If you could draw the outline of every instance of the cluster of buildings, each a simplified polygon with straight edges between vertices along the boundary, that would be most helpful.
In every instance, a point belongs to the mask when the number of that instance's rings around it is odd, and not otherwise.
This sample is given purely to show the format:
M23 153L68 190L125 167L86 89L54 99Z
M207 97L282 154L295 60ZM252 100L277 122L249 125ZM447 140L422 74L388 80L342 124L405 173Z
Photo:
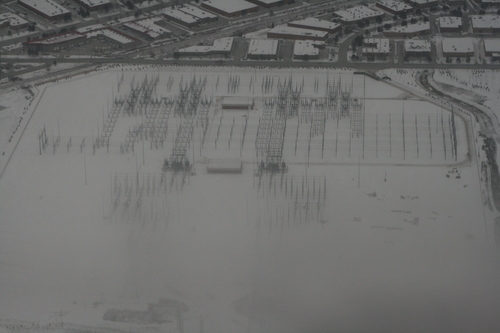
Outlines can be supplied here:
M19 31L20 30L28 27L29 23L28 21L15 14L11 13L3 13L1 14L0 15L0 27L3 28L8 28L15 31Z
M260 7L268 9L279 6L292 3L295 1L293 0L232 0L228 1L224 0L206 0L201 3L201 7L208 10L225 17L230 18L237 17L260 11Z

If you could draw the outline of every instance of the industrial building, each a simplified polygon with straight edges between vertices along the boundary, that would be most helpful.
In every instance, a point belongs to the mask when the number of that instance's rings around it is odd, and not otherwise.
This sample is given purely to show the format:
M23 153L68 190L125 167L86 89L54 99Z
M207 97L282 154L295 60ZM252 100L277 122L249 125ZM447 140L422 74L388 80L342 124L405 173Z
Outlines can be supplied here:
M299 40L313 40L326 41L328 37L328 33L324 31L320 31L314 30L297 28L285 25L275 27L267 32L267 37L270 38L284 39Z
M52 0L18 0L18 4L23 7L51 21L63 20L67 20L71 19L71 11L60 5Z
M500 39L483 39L485 56L490 57L493 59L500 59Z
M28 21L15 14L11 13L3 13L1 14L0 15L0 27L3 28L8 28L12 30L18 31L24 28L28 28L29 23Z
M199 24L199 19L192 15L186 13L178 9L165 9L161 12L165 18L169 21L176 23L185 27L190 28L195 26Z
M224 38L218 39L214 41L213 45L209 46L197 45L184 48L177 51L180 56L199 56L216 55L229 56L232 51L234 39L231 37L226 37Z
M293 3L295 1L293 0L247 0L247 1L255 4L265 8L271 8L280 6Z
M298 40L294 42L293 59L307 60L314 59L319 59L319 48L325 45L321 42L313 41L304 41ZM318 43L322 43L319 46Z
M339 31L341 29L341 25L337 23L332 22L311 17L305 19L291 22L288 23L288 26L293 27L304 29L323 31L330 33L334 33Z
M352 24L367 20L373 19L384 16L384 12L377 10L373 10L365 6L357 6L343 10L335 11L333 14L338 17L341 23L346 24Z
M444 33L449 32L454 33L463 31L462 30L463 23L461 17L448 16L446 17L440 17L439 20L439 25L441 33L446 32Z
M218 16L209 12L203 10L198 7L192 5L186 4L181 7L178 8L179 11L183 12L192 16L196 18L199 23L206 23L213 22L218 20Z
M405 3L399 1L389 0L385 0L383 1L377 1L376 4L377 7L391 14L395 15L399 15L404 13L408 13L412 11L413 11L413 7Z
M424 57L431 56L431 41L427 40L406 39L404 42L404 50L405 56L412 57Z
M248 51L247 58L252 59L263 60L278 59L278 51L279 41L275 40L261 39L252 39L250 42Z
M160 26L154 23L163 20L159 17L153 17L146 19L128 22L123 24L123 26L128 28L143 35L148 39L154 39L163 38L170 35L171 31Z
M427 34L431 31L429 22L420 22L413 24L409 24L405 26L396 26L384 32L384 35L388 37L395 37L410 38Z
M438 5L438 0L406 0L406 2L415 7L420 8L425 8L434 6Z
M364 45L362 49L362 55L370 57L371 56L375 58L384 59L389 55L391 51L390 44L390 40L385 38L365 38L364 41Z
M110 0L74 0L75 2L84 8L90 11L94 11L108 9L110 8L111 4Z
M471 22L473 33L482 33L491 34L500 32L500 15L470 15Z
M201 7L205 9L226 17L237 17L245 15L251 13L259 11L259 6L243 0L233 0L229 1L223 0L206 0L201 3Z
M442 49L444 57L465 57L474 55L474 47L473 42L471 38L463 37L465 38L442 38Z

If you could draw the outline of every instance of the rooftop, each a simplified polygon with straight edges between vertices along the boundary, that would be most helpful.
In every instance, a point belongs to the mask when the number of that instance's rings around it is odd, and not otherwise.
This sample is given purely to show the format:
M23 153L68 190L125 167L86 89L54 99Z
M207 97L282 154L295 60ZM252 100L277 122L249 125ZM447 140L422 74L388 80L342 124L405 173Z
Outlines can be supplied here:
M413 9L413 7L405 3L399 1L389 0L385 0L381 1L377 1L377 4L390 9L397 12L406 10L408 11Z
M334 12L335 15L339 16L342 20L347 22L351 21L355 21L365 19L367 19L385 14L378 10L373 10L365 6L356 6L351 8Z
M24 4L41 12L49 17L63 14L67 14L71 13L69 10L62 6L52 0L19 0L19 2Z
M180 49L179 52L197 53L204 54L212 52L230 52L232 49L234 39L231 37L227 37L215 40L214 41L212 46L196 45Z
M99 35L103 35L121 44L128 44L137 41L132 38L126 35L109 28L103 28L105 29L94 30L86 34L88 38L91 37Z
M276 55L278 51L278 40L268 39L252 39L249 46L248 54L257 55Z
M311 56L315 56L319 55L319 50L316 46L318 42L312 41L295 41L293 54L296 56L304 56L306 55Z
M428 22L420 22L413 24L409 24L405 26L396 26L391 28L388 32L403 33L415 33L430 30L430 23Z
M29 22L17 15L12 13L3 13L1 14L0 15L0 25L8 21L10 25L10 26L15 27L21 25L27 24Z
M431 3L436 3L439 1L435 0L410 0L410 2L415 3L421 5L423 5Z
M31 42L26 42L26 43L49 45L61 43L81 38L85 38L85 34L80 33L76 32L69 32L71 33L67 33L49 37L30 41Z
M463 37L465 38L443 38L442 42L443 52L446 53L467 53L474 52L474 48L472 39L467 37Z
M140 20L133 22L126 23L123 25L132 29L148 35L153 38L156 38L162 35L171 33L171 31L160 26L154 23L162 19L158 17L154 17L146 19Z
M362 52L365 53L374 53L385 54L390 53L390 40L385 38L365 38L364 40L364 44L375 45L377 46L373 46L363 47Z
M499 53L500 51L500 39L484 39L484 47L487 53L488 52L492 52Z
M191 5L186 4L182 7L178 8L179 10L183 12L191 15L200 19L208 18L212 19L217 18L217 15L211 13L203 10L198 7Z
M404 41L404 47L405 51L411 51L430 52L431 50L431 42L428 40L420 40L408 39Z
M224 12L229 13L233 13L245 10L253 9L259 6L256 5L243 0L229 0L231 1L223 0L205 0L203 3L207 5L218 9Z
M316 27L324 29L334 30L340 26L340 24L332 22L325 20L318 19L313 17L308 17L308 18L301 20L295 21L288 23L291 24L300 25L306 27Z
M439 24L441 28L460 28L458 27L462 26L462 18L460 17L449 16L445 17L440 17L439 20Z
M500 16L498 15L472 15L470 16L473 28L479 29L484 28L484 29L489 28L500 28Z
M110 0L78 0L80 1L91 7L93 7L106 4L110 4Z
M176 19L189 24L196 23L199 21L198 18L194 17L194 16L181 11L177 9L166 9L161 12L165 15Z
M292 27L285 25L280 25L268 31L268 33L275 33L293 35L307 37L321 37L319 38L325 37L329 34L328 33L324 31L319 31L315 30L307 29Z

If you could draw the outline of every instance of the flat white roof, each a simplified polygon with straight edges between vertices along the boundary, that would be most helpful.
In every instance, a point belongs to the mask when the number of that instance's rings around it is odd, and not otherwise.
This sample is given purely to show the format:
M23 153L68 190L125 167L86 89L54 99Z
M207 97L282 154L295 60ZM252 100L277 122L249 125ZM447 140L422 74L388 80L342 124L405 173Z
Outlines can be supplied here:
M405 3L399 1L389 0L385 0L383 1L377 1L377 4L390 9L394 11L402 11L406 10L408 11L413 9L413 7Z
M110 0L78 0L80 1L91 7L93 7L105 4L110 4Z
M213 46L207 46L197 45L179 49L179 52L190 53L194 53L207 54L211 52L230 52L232 49L234 39L231 37L226 37L220 39L214 40Z
M314 45L318 45L316 41L295 41L293 54L296 56L303 56L307 55L310 56L314 56L319 55L319 49Z
M491 52L496 53L500 52L500 39L484 39L484 47L486 52Z
M134 42L134 40L124 35L110 29L106 28L105 29L101 29L92 31L86 34L88 36L86 37L91 37L99 35L103 35L111 39L112 39L121 44L126 44Z
M204 19L206 18L213 19L218 17L218 16L209 12L203 10L195 6L186 4L182 7L178 8L178 10L191 15L200 19Z
M390 40L385 38L365 38L364 41L365 44L374 44L377 46L369 47L363 47L362 52L365 53L376 53L385 54L390 53Z
M199 20L195 17L191 15L181 11L177 9L166 9L161 12L165 15L179 20L188 24L195 23L197 23Z
M411 51L424 52L430 52L431 50L431 42L428 40L416 40L408 39L404 41L404 46L405 52Z
M389 31L388 29L389 32L400 33L415 33L430 30L430 22L420 22L413 24L409 24L405 26L400 26L392 27Z
M17 15L12 13L2 13L4 14L0 14L0 24L2 24L7 21L10 22L10 26L15 27L21 25L27 24L29 22Z
M443 38L442 42L443 52L448 53L467 53L474 52L474 48L472 39L467 37L462 37L464 38Z
M439 24L441 28L460 28L458 27L462 26L462 18L460 17L449 16L445 17L440 17L439 20Z
M155 24L158 21L162 19L158 17L153 17L133 22L126 23L123 25L132 29L148 35L154 38L158 37L162 35L171 33L171 31Z
M340 24L332 22L325 20L318 19L313 17L308 17L308 18L301 20L291 22L288 24L293 24L300 25L306 27L314 27L333 30L339 27L341 25Z
M278 51L278 40L270 39L252 39L250 42L248 54L255 55L276 55Z
M206 0L202 2L207 5L215 8L227 13L233 13L258 7L258 5L253 4L243 0Z
M20 3L24 3L26 5L30 7L35 8L39 11L50 17L62 14L66 14L70 13L70 11L64 7L51 0L19 0Z
M470 16L473 28L477 29L496 28L500 28L500 16L498 15L472 15Z
M374 10L369 8L365 6L356 6L351 8L334 12L335 15L339 16L341 20L348 22L349 21L354 21L370 18L385 14L378 10Z
M285 25L280 25L268 31L268 33L275 33L291 35L299 36L304 37L318 37L322 38L327 37L328 33L324 31L322 31L307 29L292 27Z

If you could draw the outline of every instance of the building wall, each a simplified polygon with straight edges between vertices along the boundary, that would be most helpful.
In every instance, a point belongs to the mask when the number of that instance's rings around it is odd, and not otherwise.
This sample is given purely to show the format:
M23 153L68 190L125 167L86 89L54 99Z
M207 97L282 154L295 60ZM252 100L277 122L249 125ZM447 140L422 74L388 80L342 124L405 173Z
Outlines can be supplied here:
M424 30L426 31L408 32L402 33L404 32L386 31L385 30L384 35L388 37L395 37L410 38L425 35L431 32L429 31L431 30Z
M500 33L500 28L474 28L473 26L473 33L480 33L489 34Z
M89 43L92 41L82 36L82 38L72 40L59 43L48 44L38 43L36 41L23 44L23 50L28 51L29 49L34 50L41 52L54 52L69 49Z
M284 0L278 1L274 3L269 4L262 2L258 0L245 0L247 1L255 4L265 8L271 8L281 6L287 4L289 4L293 2L293 0Z
M461 57L474 56L474 52L468 52L470 53L464 52L443 52L443 56L446 57Z
M250 13L259 11L259 7L252 8L248 10L244 11L239 11L231 13L230 13L223 11L204 2L202 2L201 7L205 9L209 10L223 16L228 17L237 17Z
M462 26L457 27L459 28L445 27L446 28L440 27L440 31L446 33L452 33L461 32L462 30Z
M302 25L300 24L296 24L291 22L287 24L289 25L287 26L293 27L305 29L309 29L313 30L329 32L330 33L334 33L340 30L341 28L340 24L337 28L333 29L331 29L319 27Z
M301 36L286 34L277 33L273 32L268 32L267 35L268 38L284 39L297 40L311 40L326 41L328 37L328 35L322 38L323 37L307 36Z
M164 14L164 17L171 21L179 24L186 27L193 27L197 25L198 24L197 22L189 23L178 19L174 17L167 15L169 14Z

